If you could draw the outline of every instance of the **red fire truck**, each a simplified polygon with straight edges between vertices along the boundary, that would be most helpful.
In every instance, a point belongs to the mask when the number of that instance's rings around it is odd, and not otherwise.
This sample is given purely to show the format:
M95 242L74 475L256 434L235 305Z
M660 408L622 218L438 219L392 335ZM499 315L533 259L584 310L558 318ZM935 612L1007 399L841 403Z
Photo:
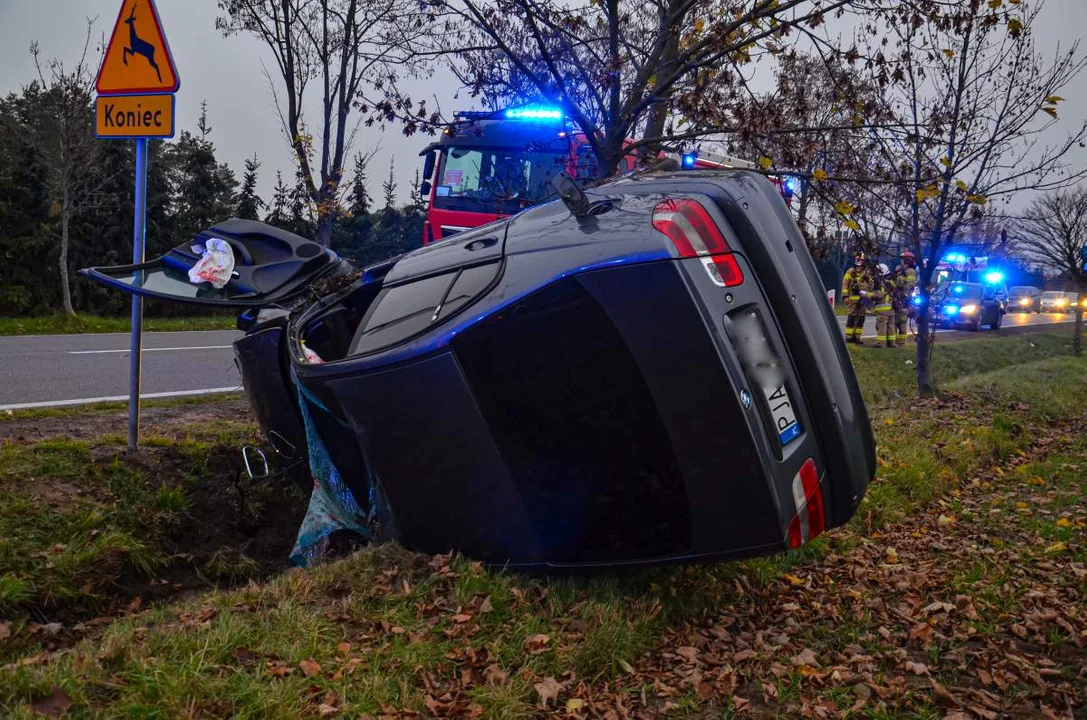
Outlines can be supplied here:
M576 178L591 178L597 175L597 161L583 134L573 126L560 109L532 106L494 112L462 112L457 114L456 122L445 129L439 140L421 151L424 162L420 191L429 201L424 227L423 245L439 241L464 230L480 226L554 198L552 179L563 170ZM683 154L680 164L685 169L747 167L751 165L724 157ZM633 170L635 158L633 154L623 159L622 170ZM787 183L776 182L788 198L791 194Z

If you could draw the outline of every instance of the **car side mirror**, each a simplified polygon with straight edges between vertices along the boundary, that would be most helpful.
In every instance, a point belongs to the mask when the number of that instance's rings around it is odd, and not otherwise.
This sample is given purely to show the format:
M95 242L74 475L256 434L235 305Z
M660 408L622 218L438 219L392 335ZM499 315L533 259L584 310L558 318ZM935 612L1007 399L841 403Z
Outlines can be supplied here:
M430 152L425 155L422 177L424 183L430 181L433 175L435 163L435 152Z
M256 480L266 478L270 475L269 467L267 459L263 451L258 448L251 446L244 446L242 452L243 458L247 474L251 479Z

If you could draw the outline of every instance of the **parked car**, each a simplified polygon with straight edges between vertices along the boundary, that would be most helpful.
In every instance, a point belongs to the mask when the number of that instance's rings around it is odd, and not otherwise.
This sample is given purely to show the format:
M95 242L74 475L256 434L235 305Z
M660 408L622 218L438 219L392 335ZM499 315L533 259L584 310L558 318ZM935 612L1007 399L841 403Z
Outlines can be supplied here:
M691 171L628 176L586 192L567 186L558 200L360 270L314 242L257 222L231 218L145 265L92 268L81 272L99 282L138 295L210 306L246 308L247 333L234 346L253 411L273 444L308 449L314 472L342 479L343 506L367 523L375 539L387 538L427 553L455 550L496 565L595 568L753 556L791 549L850 519L876 468L872 430L847 350L802 237L776 187L756 173ZM220 290L190 282L187 274L208 238L225 238L238 258L234 277ZM259 308L278 307L288 311L268 320Z
M1041 292L1038 288L1031 286L1013 286L1009 292L1009 310L1016 312L1033 312L1037 313L1041 311Z
M1040 298L1040 311L1047 313L1066 313L1074 310L1077 299L1077 294L1060 291L1045 291Z
M993 331L1000 328L1005 310L1005 299L999 289L985 283L965 282L952 282L938 292L942 299L936 316L941 327L963 328L974 331L980 330L981 326L988 325Z

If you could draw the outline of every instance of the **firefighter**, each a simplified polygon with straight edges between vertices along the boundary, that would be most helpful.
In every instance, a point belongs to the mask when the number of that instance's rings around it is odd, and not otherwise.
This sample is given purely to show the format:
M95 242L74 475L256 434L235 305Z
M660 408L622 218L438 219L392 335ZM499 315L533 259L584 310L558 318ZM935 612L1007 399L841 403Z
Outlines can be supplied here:
M897 345L902 346L906 345L909 335L908 324L911 294L917 283L916 259L914 254L907 250L901 253L901 262L894 275L895 299L895 318Z
M877 334L875 347L894 347L897 341L897 333L895 327L895 313L893 307L894 284L887 265L880 263L873 274L872 288L868 294L868 300L876 317L876 328Z
M866 297L871 285L871 275L867 265L866 257L862 254L858 254L855 258L854 266L846 271L843 279L842 298L848 310L846 330L846 341L861 345L866 311Z

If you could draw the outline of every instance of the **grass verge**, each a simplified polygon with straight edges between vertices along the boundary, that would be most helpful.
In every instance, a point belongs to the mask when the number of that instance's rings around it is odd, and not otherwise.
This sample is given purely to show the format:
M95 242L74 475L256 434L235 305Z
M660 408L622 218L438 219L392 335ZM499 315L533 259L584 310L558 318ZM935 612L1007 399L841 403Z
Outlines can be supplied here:
M242 482L237 449L254 438L251 423L219 418L216 422L172 427L170 433L144 435L140 452L128 455L121 435L82 434L73 423L70 435L0 442L0 490L6 501L0 505L0 620L4 620L0 634L13 636L0 644L0 658L63 645L86 629L85 623L131 603L170 597L182 591L244 580L282 569L304 507L304 499L283 486L249 486Z
M930 400L915 402L909 350L852 349L879 436L879 474L852 523L791 553L739 563L663 569L611 577L541 579L491 572L461 558L419 556L393 547L374 548L310 571L289 571L267 582L217 591L120 619L67 652L24 656L0 672L0 702L17 718L49 703L70 703L85 716L187 716L298 717L381 715L528 717L550 714L584 717L615 712L638 716L804 716L939 717L951 711L1039 717L1053 707L1070 712L1087 702L1075 676L1084 663L1085 619L1075 610L1087 591L1084 568L1083 403L1087 361L1069 356L1063 338L1036 335L937 347L937 374L952 391ZM34 461L39 475L68 477L71 448L43 447ZM128 482L109 470L93 484ZM40 553L53 539L44 536L26 547ZM133 496L145 508L151 496Z
M49 418L61 419L115 413L121 409L127 412L128 404L126 400L115 402L104 402L81 405L40 408L31 408L19 410L10 410L0 413L0 430L6 423L21 422ZM162 408L182 408L190 406L218 404L238 396L242 392L240 388L237 392L232 392L154 399L140 400L140 410Z
M85 314L70 316L63 314L54 314L45 316L29 317L0 317L0 335L31 335L130 332L132 320L128 317L107 317ZM149 332L215 330L231 330L236 328L236 317L232 315L222 316L173 317L158 318L154 317L144 318L143 329Z

